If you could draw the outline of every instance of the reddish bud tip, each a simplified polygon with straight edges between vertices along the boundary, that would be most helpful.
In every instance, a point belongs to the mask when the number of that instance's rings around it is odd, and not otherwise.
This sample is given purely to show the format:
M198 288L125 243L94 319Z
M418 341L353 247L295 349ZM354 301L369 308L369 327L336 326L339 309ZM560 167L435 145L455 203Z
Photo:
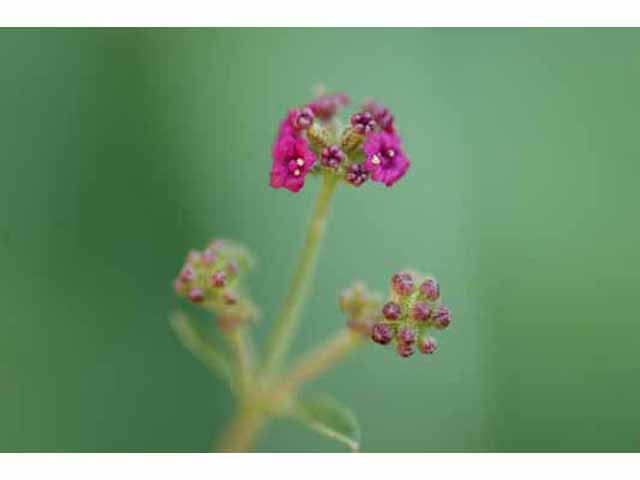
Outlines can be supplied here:
M345 175L345 180L349 183L357 187L361 186L362 184L366 182L369 177L369 173L364 166L360 163L352 163L347 169Z
M433 314L433 320L435 328L440 329L445 329L450 325L451 321L451 312L447 307L443 305L439 305L436 309Z
M432 310L428 303L417 301L414 305L410 313L411 318L415 321L420 322L426 322L431 314Z
M204 293L202 289L197 287L193 287L189 292L188 296L190 301L194 303L201 303L204 299Z
M389 302L384 305L382 309L382 313L385 319L392 321L399 319L402 313L400 305L394 302Z
M423 296L428 300L432 301L436 301L440 296L440 290L438 282L432 278L428 278L420 285L420 291Z
M393 332L391 328L387 325L380 323L373 325L371 337L373 341L379 344L384 345L390 343L393 337Z
M438 342L435 338L431 337L425 337L420 343L419 347L421 352L425 354L433 354L437 350L438 346Z
M221 288L225 286L226 282L227 275L224 271L220 270L213 273L211 277L211 285L215 288Z
M399 342L396 348L397 352L401 357L405 358L409 357L414 354L415 350L415 348L414 344L409 344L401 342Z
M401 328L398 332L398 337L397 337L399 342L407 344L411 344L415 343L416 339L416 331L411 328L406 326Z
M193 269L189 266L185 266L181 271L179 277L183 282L188 282L192 281L195 277L195 273Z
M411 294L414 288L414 284L412 276L408 273L404 272L395 273L392 277L391 284L393 289L398 295L403 296L407 296Z

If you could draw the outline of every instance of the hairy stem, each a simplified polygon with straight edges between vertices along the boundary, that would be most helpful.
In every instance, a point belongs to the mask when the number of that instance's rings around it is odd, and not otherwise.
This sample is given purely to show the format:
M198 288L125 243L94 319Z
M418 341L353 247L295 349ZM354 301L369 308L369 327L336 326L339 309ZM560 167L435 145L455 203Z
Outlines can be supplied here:
M222 435L220 441L214 443L213 450L221 452L246 452L251 449L258 433L264 425L266 419L263 413L257 409L248 406L241 409Z
M317 199L305 243L300 254L298 265L288 291L284 304L272 330L266 354L266 364L265 368L268 375L274 373L279 367L289 348L298 323L299 314L305 299L314 274L320 245L324 235L331 199L337 184L337 178L333 175L325 175Z
M363 343L362 337L358 334L345 329L340 331L336 336L328 341L324 344L312 350L295 363L291 371L283 377L281 387L283 390L294 391L303 383L313 379L327 370L337 363L343 357L355 349Z

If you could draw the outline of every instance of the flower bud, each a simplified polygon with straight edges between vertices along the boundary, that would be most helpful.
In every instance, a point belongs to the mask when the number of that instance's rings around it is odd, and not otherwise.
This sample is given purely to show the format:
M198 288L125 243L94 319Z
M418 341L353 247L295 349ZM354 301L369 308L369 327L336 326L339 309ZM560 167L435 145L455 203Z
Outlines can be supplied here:
M402 311L400 305L392 301L390 301L383 306L382 313L385 319L392 321L396 320L401 317Z
M340 139L340 145L344 152L351 152L361 145L362 141L364 140L364 136L356 132L356 130L352 127L347 127L343 132Z
M227 275L224 271L220 270L215 272L211 275L211 285L215 288L221 288L225 286L226 282Z
M428 320L432 310L428 303L419 301L417 301L413 306L410 313L410 316L414 321L424 323Z
M329 133L326 128L320 126L316 124L314 124L306 130L309 143L316 151L321 150L330 146L330 137Z
M415 347L413 343L409 343L399 342L398 343L396 347L397 352L401 357L405 358L409 357L414 354L415 350Z
M357 187L361 186L369 177L369 172L365 169L363 165L359 163L352 163L347 169L345 176L345 180L349 183Z
M361 135L366 135L374 131L376 124L372 114L368 112L360 112L352 115L350 122L355 132Z
M414 284L412 276L408 273L404 272L395 273L392 277L391 284L393 289L398 295L403 296L407 296L411 294L414 288Z
M433 313L433 319L434 327L438 329L444 329L448 327L451 322L451 312L446 306L442 305L438 305Z
M433 278L427 278L420 286L420 291L421 295L425 297L427 300L434 301L438 300L440 296L440 290L438 282Z
M416 334L415 330L410 327L405 326L399 329L397 337L399 342L407 344L411 344L415 343L416 339Z
M393 331L389 326L382 323L378 323L373 326L371 336L372 340L377 343L383 345L390 343L393 337Z
M295 109L290 112L290 120L293 127L297 130L304 130L310 127L313 123L314 119L314 114L310 107L306 107L301 109Z
M336 145L332 145L332 146L325 148L321 151L321 163L325 166L332 169L336 169L344 160L345 156L340 147Z
M197 287L194 287L189 291L188 296L189 300L194 303L200 303L204 301L204 293L202 289Z
M184 282L187 283L191 281L195 278L195 273L193 269L189 266L186 266L181 270L179 278Z
M428 336L421 341L419 345L420 351L425 354L432 354L437 350L438 346L438 342L435 338Z

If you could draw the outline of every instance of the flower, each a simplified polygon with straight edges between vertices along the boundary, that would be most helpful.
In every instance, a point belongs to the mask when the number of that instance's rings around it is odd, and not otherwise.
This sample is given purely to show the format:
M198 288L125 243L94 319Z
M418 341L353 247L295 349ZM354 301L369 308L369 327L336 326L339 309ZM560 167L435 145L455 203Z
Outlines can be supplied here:
M401 140L397 135L385 132L377 132L368 136L363 147L367 157L364 166L371 174L372 180L383 183L388 187L392 186L395 182L404 176L410 165L410 163L401 148Z
M291 136L284 136L276 140L273 149L273 160L270 178L270 186L274 188L286 188L293 192L298 192L304 185L304 180L305 176L313 165L316 159L315 155L308 147L307 141L304 138Z

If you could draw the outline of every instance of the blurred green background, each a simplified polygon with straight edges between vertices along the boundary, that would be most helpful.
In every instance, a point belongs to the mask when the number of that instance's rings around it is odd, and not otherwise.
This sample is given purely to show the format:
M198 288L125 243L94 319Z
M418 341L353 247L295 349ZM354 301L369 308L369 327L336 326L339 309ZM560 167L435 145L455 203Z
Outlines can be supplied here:
M378 184L338 192L315 285L295 347L298 352L328 337L343 321L336 307L336 294L356 278L383 290L392 271L409 266L436 273L455 322L442 336L438 355L401 360L390 351L370 345L309 387L333 394L359 414L365 451L638 451L640 447L640 372L638 179L640 86L639 30L522 29L166 30L0 30L0 422L0 451L204 451L234 411L228 391L181 348L168 327L167 313L182 302L174 298L170 283L187 250L220 235L248 244L260 261L251 278L251 291L265 313L256 336L263 338L288 284L318 182L311 181L298 196L268 188L269 153L276 126L288 107L306 102L315 83L348 92L356 102L369 95L391 106L413 165L407 177L390 190ZM275 421L258 443L259 451L344 451L342 447L286 421Z

